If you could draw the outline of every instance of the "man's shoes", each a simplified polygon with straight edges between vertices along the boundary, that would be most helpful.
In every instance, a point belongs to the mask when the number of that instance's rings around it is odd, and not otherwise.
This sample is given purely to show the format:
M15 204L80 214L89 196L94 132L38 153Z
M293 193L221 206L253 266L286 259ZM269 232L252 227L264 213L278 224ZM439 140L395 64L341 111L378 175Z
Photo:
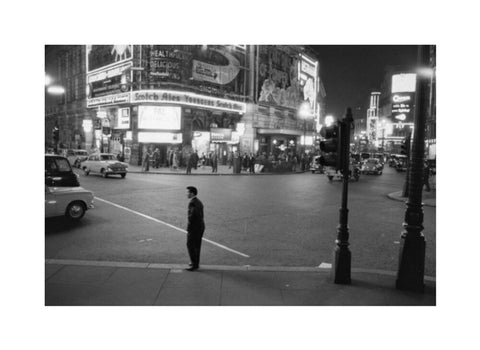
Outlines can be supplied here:
M184 269L187 271L194 271L198 269L198 267L193 266L189 266L191 267Z

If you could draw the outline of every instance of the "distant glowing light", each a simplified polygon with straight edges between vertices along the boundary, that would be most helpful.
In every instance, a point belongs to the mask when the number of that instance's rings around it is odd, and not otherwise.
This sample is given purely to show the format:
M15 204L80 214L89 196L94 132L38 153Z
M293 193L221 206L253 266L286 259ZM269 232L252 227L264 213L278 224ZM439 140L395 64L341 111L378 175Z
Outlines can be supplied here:
M430 78L434 75L434 70L431 68L424 67L422 68L417 69L417 74L420 76Z
M334 121L334 117L329 115L325 117L325 122L326 126L330 126Z
M61 86L50 86L47 88L47 92L54 95L61 95L65 93L65 88Z

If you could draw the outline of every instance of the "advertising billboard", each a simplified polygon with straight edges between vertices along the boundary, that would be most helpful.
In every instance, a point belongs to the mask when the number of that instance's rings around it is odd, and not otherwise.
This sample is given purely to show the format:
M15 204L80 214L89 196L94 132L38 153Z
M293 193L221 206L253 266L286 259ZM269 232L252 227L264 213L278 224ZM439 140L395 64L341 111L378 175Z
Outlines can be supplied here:
M87 74L87 98L90 99L115 94L124 93L130 90L132 62L127 62L117 66L108 68L92 73Z
M415 92L416 84L416 74L410 73L401 73L403 74L398 74L392 75L392 87L391 91L392 93L403 92Z
M316 107L316 101L318 82L318 62L297 53L289 51L288 47L280 46L261 45L259 48L259 64L257 86L259 92L258 103L286 107L294 109L298 109L303 101L308 101L312 110L312 114Z
M402 93L396 93L392 94L392 117L395 122L409 123L413 121L413 110L415 93L408 93L404 92Z
M176 130L181 130L181 107L155 106L139 106L138 113L138 129Z
M245 78L242 70L245 65L245 49L234 45L143 45L142 50L142 55L145 59L146 63L142 77L142 81L152 86L167 86L172 83L169 87L182 89L182 85L192 88L196 91L222 97L228 94L245 95Z
M86 60L87 66L87 73L90 72L96 71L103 68L113 66L132 59L133 53L133 45L86 45L86 52L87 56Z

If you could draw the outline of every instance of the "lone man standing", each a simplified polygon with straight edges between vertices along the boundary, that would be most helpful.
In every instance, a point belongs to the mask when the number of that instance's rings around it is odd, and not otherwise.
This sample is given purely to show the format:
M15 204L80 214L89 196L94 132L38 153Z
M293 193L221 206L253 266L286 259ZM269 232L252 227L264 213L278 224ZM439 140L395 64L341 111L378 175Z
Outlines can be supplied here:
M203 209L203 204L197 197L198 190L192 186L187 186L187 196L190 200L188 207L188 215L187 238L187 248L191 262L187 271L194 271L199 268L200 252L203 235L205 228Z

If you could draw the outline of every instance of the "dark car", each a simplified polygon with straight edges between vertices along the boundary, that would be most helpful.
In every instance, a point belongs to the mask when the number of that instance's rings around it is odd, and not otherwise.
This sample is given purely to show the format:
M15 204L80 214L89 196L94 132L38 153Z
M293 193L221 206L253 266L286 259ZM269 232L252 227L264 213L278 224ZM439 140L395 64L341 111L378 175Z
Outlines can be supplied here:
M381 175L383 170L383 165L378 159L374 158L369 158L371 159L368 159L363 162L360 170L362 174L372 174Z
M62 156L56 155L45 155L45 185L52 187L75 187L80 186L78 179L78 175L74 173L69 162L67 158Z

